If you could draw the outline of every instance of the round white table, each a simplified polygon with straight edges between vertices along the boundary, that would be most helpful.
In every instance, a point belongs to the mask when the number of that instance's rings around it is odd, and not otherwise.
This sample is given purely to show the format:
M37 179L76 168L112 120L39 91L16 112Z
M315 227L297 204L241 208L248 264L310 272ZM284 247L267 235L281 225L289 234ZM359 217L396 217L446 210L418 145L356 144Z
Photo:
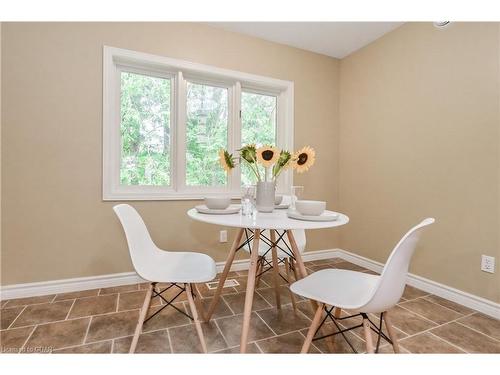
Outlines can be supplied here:
M228 255L223 272L219 280L217 288L205 319L209 321L220 298L221 292L237 251L242 247L241 242L244 233L248 230L252 232L251 238L247 238L244 244L252 242L250 261L244 307L240 352L245 353L246 351L256 276L257 275L259 240L262 231L269 230L273 261L273 267L275 271L275 289L279 309L278 282L277 274L278 270L277 251L278 244L287 235L295 261L298 267L298 274L301 279L308 275L293 235L292 230L301 229L307 230L337 227L349 223L349 218L345 215L338 212L338 218L333 221L320 222L306 221L289 218L286 210L276 209L271 213L262 213L258 212L252 216L244 216L240 213L232 214L201 214L194 208L187 212L188 216L194 220L206 223L228 227L239 228ZM278 232L278 240L275 239Z

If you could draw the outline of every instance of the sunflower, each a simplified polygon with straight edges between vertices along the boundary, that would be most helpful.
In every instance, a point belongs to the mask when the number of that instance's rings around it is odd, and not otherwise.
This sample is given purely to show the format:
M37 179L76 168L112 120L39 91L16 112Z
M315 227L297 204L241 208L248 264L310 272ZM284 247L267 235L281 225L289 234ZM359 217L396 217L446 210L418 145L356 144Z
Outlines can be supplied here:
M255 163L256 161L256 148L255 144L250 144L243 147L239 150L240 152L240 157L249 163Z
M221 149L219 152L219 162L223 169L227 172L228 172L235 167L235 164L232 155L227 150Z
M305 172L314 164L315 160L315 152L313 148L306 146L296 152L293 158L293 168L299 173Z
M257 156L257 161L265 167L267 168L271 166L277 162L279 158L280 154L280 150L272 146L264 146L262 147L261 147L256 150Z
M278 160L274 166L273 169L273 176L276 177L284 170L291 166L292 155L288 151L284 150L283 149L280 153Z

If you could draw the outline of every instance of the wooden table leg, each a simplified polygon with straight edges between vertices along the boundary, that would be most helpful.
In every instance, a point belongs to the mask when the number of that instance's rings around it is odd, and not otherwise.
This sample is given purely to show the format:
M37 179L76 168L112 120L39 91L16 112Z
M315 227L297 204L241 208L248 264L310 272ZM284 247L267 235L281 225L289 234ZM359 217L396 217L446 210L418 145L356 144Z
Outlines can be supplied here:
M294 254L295 260L298 267L298 271L300 278L303 278L307 276L307 271L304 264L299 250L292 232L292 230L287 230L287 234L292 250Z
M271 253L272 251L272 259L273 267L274 283L275 293L276 305L278 309L281 309L280 297L279 282L279 269L277 253L276 244L276 237L275 230L270 230L270 233L272 245Z
M241 241L244 232L243 228L239 229L235 238L233 242L225 264L223 272L219 279L218 285L215 293L206 315L206 321L208 322L211 318L219 300L224 284L233 262L235 255L237 249Z
M249 328L250 326L251 313L254 294L257 267L258 263L259 254L258 253L259 248L260 230L256 229L254 232L253 244L251 252L250 265L248 274L244 308L242 330L240 346L240 353L245 353L247 345Z
M286 272L286 276L288 285L288 289L290 296L293 308L295 312L297 311L295 297L293 292L291 291L290 287L292 282L291 281L290 264L288 258L285 258L284 261L285 268Z

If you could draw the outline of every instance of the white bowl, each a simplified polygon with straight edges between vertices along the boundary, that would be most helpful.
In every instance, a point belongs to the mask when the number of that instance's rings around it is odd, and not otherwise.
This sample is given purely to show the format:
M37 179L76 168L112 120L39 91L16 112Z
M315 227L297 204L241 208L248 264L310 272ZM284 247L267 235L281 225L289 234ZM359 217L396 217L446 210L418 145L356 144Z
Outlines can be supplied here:
M218 209L222 210L228 208L231 203L231 198L229 197L205 197L204 200L206 206L210 209Z
M275 205L280 205L282 203L283 197L282 195L275 195Z
M326 207L326 202L322 201L302 200L297 200L295 203L295 207L298 212L303 215L315 216L319 216L320 215L325 211Z

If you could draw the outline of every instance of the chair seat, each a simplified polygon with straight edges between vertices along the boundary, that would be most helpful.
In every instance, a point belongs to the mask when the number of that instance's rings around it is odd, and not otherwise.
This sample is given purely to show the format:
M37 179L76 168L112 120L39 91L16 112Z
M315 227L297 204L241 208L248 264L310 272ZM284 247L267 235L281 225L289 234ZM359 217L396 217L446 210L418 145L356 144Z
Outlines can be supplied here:
M307 298L333 306L345 309L356 310L366 304L372 296L379 280L380 276L348 270L338 269L325 269L316 272L292 284L290 288L294 293Z
M148 270L139 275L146 280L154 282L177 283L196 283L212 281L216 275L216 265L213 259L209 256L205 254L193 252L167 252L156 248L152 255L153 260L148 266Z

